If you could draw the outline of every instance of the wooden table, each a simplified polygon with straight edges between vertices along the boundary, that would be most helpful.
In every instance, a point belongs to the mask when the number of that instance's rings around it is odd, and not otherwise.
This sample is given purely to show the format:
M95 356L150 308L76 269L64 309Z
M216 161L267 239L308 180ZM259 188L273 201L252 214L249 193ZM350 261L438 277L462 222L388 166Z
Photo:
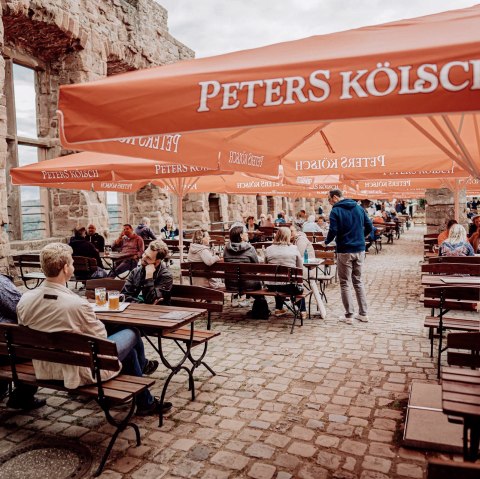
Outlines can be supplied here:
M164 384L160 400L163 405L168 386L172 378L182 370L187 372L189 380L189 388L192 393L192 400L195 400L195 390L192 370L185 365L186 360L191 358L191 351L194 333L194 323L204 315L207 311L203 309L131 303L123 312L106 312L96 313L97 317L106 325L113 325L137 328L157 352L164 366L171 371ZM183 357L175 364L171 364L165 356L162 347L162 339L163 335L177 330L190 324L190 341L186 341L186 349L181 348L184 353ZM163 420L162 408L160 408L159 425L162 426ZM157 337L158 345L153 343L150 336ZM173 318L176 314L179 318Z

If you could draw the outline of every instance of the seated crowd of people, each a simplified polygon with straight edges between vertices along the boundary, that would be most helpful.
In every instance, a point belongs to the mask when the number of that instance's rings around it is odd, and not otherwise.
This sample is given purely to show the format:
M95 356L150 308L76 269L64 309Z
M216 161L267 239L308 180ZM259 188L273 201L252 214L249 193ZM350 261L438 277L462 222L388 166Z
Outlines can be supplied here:
M452 219L448 221L446 230L440 233L437 240L439 255L442 256L472 256L476 254L480 254L480 214L477 214L472 217L468 235L464 226L460 225L456 220Z

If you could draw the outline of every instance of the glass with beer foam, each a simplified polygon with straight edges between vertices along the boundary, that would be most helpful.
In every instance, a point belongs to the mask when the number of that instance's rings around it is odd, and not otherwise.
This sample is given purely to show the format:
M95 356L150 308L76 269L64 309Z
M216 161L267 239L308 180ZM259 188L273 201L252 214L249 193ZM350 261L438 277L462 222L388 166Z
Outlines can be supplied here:
M109 291L108 296L108 300L109 310L117 310L119 309L121 304L125 303L125 295L120 293L119 291Z

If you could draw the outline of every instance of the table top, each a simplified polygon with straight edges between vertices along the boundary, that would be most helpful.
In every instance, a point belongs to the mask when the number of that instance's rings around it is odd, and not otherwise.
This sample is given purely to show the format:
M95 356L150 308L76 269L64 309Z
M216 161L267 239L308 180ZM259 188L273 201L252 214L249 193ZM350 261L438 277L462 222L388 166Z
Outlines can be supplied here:
M156 305L132 303L123 312L114 312L96 313L98 319L105 323L119 324L144 328L148 328L157 332L164 333L173 331L193 322L206 313L206 309L194 308L187 308L174 306Z

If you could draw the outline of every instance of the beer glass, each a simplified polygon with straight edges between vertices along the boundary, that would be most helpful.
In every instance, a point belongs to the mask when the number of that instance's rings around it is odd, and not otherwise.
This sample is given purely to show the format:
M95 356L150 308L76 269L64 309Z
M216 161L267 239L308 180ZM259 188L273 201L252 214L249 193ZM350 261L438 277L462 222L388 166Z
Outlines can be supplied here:
M119 291L109 291L108 296L109 311L110 310L118 310L120 307L125 301L125 295L120 293ZM122 297L124 299L119 299Z
M106 288L95 288L95 301L96 305L101 307L105 305L107 301L106 290Z

